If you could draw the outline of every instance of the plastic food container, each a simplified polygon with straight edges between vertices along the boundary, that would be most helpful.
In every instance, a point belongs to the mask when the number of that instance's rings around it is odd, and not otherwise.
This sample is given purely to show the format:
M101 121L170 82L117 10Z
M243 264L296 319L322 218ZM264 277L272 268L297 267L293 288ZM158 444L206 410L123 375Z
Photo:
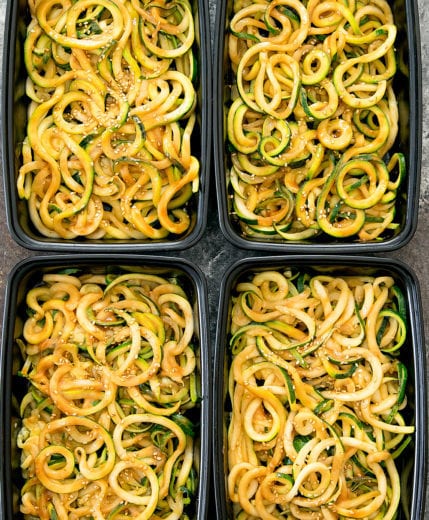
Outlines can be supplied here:
M406 176L397 192L394 218L395 228L385 228L377 238L360 237L352 234L342 238L337 232L314 234L307 226L317 229L315 222L320 223L327 206L322 203L313 214L313 201L302 203L298 201L298 187L302 190L299 197L306 201L309 192L317 194L313 184L303 185L309 179L314 179L312 172L306 177L289 177L294 207L301 208L301 214L296 215L296 223L308 221L298 241L292 231L299 230L299 224L289 231L287 213L283 220L281 197L286 198L281 188L271 196L262 193L254 211L246 202L254 201L252 187L256 175L264 175L263 168L272 168L268 153L275 144L265 144L265 135L275 136L273 130L261 130L263 123L258 123L256 102L251 101L252 93L243 101L242 91L252 91L251 81L262 83L262 68L250 67L256 59L252 53L246 51L246 59L250 63L242 68L243 90L235 84L236 75L230 63L227 37L234 30L238 43L233 43L232 48L236 55L237 69L241 41L246 43L249 49L276 35L287 26L287 16L294 24L298 18L295 4L275 4L278 11L283 9L282 14L267 14L268 29L263 27L263 21L245 24L255 16L255 7L236 19L236 28L230 29L233 13L233 0L221 0L218 4L214 43L214 62L218 75L214 82L214 152L220 225L224 234L233 244L244 249L268 252L311 253L364 253L396 250L408 242L416 230L421 160L421 66L417 1L413 0L397 0L389 2L397 29L395 44L397 67L393 82L399 114L398 135L385 159L399 152L406 158ZM286 163L293 169L308 166L317 153L310 157L304 153ZM271 200L270 211L276 215L278 225L274 232L272 224L255 218L254 214L266 216L266 208ZM266 105L272 104L267 84L271 85L270 72L265 71ZM335 210L328 209L329 219L340 221L349 211L346 207L339 217ZM277 137L275 150L280 150L287 130L283 126ZM231 143L227 124L235 129L235 123L244 120ZM260 137L259 148L252 154L255 134ZM245 104L230 108L238 95ZM319 118L310 116L308 128L315 130L313 122ZM231 155L238 150L236 142L243 147L234 161ZM267 182L265 187L275 191L275 185ZM281 152L274 157L280 161L286 152ZM302 94L298 88L297 98L302 105ZM375 222L378 217L370 216L368 221ZM264 102L257 100L260 112ZM249 170L248 160L256 167ZM280 185L286 182L279 174ZM245 107L252 109L248 115L245 111ZM250 173L257 170L252 180ZM234 114L229 122L228 113ZM311 65L318 68L315 60ZM307 101L310 105L310 92ZM310 208L306 216L306 207ZM311 84L307 91L311 92Z
M28 2L24 0L15 1L11 0L6 3L3 64L2 121L3 165L7 220L10 233L17 243L29 249L62 252L77 251L97 252L101 251L118 252L130 251L130 246L137 252L186 249L199 240L205 228L207 216L207 205L212 142L211 117L212 84L211 77L211 57L209 53L210 36L208 28L209 18L209 10L206 0L196 0L191 2L194 16L195 27L194 56L195 77L194 86L197 94L196 109L196 119L190 142L191 153L199 162L199 184L193 186L193 194L182 206L189 217L189 225L185 231L172 232L164 238L122 238L118 235L112 239L76 237L68 239L42 234L33 223L30 217L27 201L19 198L17 184L18 172L23 162L22 153L22 145L27 129L29 99L25 89L27 74L24 64L24 44L29 17Z
M114 255L110 258L108 267L103 257L89 254L84 258L78 256L73 258L65 255L37 256L22 261L11 271L6 288L1 363L1 445L2 453L0 485L1 501L0 518L20 519L24 517L19 510L20 492L23 482L20 466L20 450L16 444L16 435L20 424L18 404L28 390L27 382L24 378L17 375L22 366L22 356L15 340L22 334L23 322L27 318L25 296L30 289L40 285L43 275L49 273L68 272L97 273L104 276L110 273L125 272L143 273L165 278L174 283L175 278L185 292L194 316L194 334L191 341L194 349L196 365L194 391L195 406L184 411L177 417L188 417L194 425L193 464L196 479L192 478L195 494L188 507L192 520L203 520L206 516L206 510L208 503L208 485L210 465L207 455L210 449L211 429L210 398L211 390L210 357L207 334L208 326L206 283L202 273L188 261L174 258L151 257L135 255Z
M217 336L215 354L214 385L216 393L214 397L214 429L213 452L214 477L217 512L218 518L233 518L232 505L228 489L240 492L242 482L238 476L234 486L228 488L228 443L230 438L239 443L237 430L227 429L232 419L232 403L228 394L233 385L228 376L234 349L238 356L250 342L240 343L240 330L246 329L246 324L241 322L242 329L237 330L233 341L230 329L233 297L237 298L237 286L240 282L241 295L250 294L253 288L246 284L254 275L268 271L303 273L331 276L351 275L360 276L392 276L404 297L404 311L407 317L408 329L406 342L399 351L398 358L408 369L406 392L408 411L406 422L415 426L412 443L395 460L404 491L397 518L417 520L423 516L426 486L427 420L424 331L419 286L415 276L403 262L371 257L338 256L334 259L328 255L316 255L312 258L292 255L286 257L272 256L243 259L233 264L227 272L221 286ZM274 469L279 479L273 482L271 490L274 496L285 493L282 478L288 470ZM259 448L264 453L264 442L247 444L248 451L238 445L235 451L255 455ZM255 488L246 475L246 480L242 492L249 495L252 504L256 504ZM241 374L245 385L249 374L257 363L252 361L250 369L247 364L236 370ZM239 410L235 424L247 424L247 411L250 406ZM258 431L257 427L260 410L252 408L251 425ZM254 396L252 391L244 391L241 402L250 402L250 395ZM261 374L258 378L257 388L264 388L263 378L269 376ZM279 383L274 379L267 383L274 390ZM239 362L252 354L246 350ZM274 447L267 441L267 449L274 453ZM290 433L290 425L286 423L285 436ZM271 390L281 400L281 391ZM272 411L269 405L275 406L266 396L268 409ZM292 464L284 454L283 464ZM236 323L240 319L240 311L236 311ZM302 435L312 437L312 433L302 431ZM303 489L298 497L308 496ZM260 322L255 318L253 325L258 326ZM246 432L250 432L249 426L243 426ZM294 285L298 287L299 283L295 277ZM285 400L287 410L292 410ZM272 284L272 296L276 288ZM256 461L252 467L259 467ZM266 338L265 343L272 346ZM257 307L249 305L252 310ZM303 421L302 425L309 424Z

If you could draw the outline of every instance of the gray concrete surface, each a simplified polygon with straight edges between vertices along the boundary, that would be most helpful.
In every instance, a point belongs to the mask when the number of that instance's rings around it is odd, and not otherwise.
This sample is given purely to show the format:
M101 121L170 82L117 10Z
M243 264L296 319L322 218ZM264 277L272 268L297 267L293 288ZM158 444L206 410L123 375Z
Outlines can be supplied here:
M429 264L428 260L429 246L429 29L429 8L428 0L418 0L419 10L421 41L421 50L423 73L423 133L422 137L423 145L423 153L418 228L412 240L402 250L388 254L404 261L416 272L420 282L426 332L426 345L429 352ZM196 261L204 271L208 281L212 336L214 335L219 282L223 274L232 261L250 255L250 253L236 249L225 240L220 233L215 212L215 205L212 203L211 213L205 234L199 243L187 251L175 254ZM10 269L20 260L35 254L15 244L8 233L6 226L5 219L3 183L0 187L0 309L3 309L4 293L4 288ZM3 34L6 0L0 0L0 35ZM212 28L216 6L216 0L210 0L210 13ZM429 520L429 494L424 518ZM0 47L0 60L3 51ZM427 356L427 364L429 367L429 360Z

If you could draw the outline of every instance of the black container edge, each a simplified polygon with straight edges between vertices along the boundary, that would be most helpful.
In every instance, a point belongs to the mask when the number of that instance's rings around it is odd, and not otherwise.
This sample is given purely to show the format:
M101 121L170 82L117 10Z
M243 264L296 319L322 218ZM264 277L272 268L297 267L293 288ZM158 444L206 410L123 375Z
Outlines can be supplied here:
M226 26L226 7L228 0L220 0L217 7L214 44L214 65L219 72L218 77L214 82L214 115L215 127L213 140L215 177L217 196L219 225L223 234L227 240L240 249L262 251L268 253L313 253L318 254L335 253L352 254L356 253L365 254L395 251L405 246L413 237L417 228L422 156L422 74L420 33L417 0L404 0L408 29L407 34L408 48L415 50L408 55L411 72L409 85L410 121L409 170L413 172L411 178L408 173L407 205L404 226L396 236L377 242L343 242L309 243L261 241L257 239L246 239L235 230L230 220L227 202L227 188L225 180L225 170L223 161L224 151L224 135L223 96L224 80L223 76L225 44L224 37Z
M16 58L15 47L10 50L10 43L15 43L17 36L17 25L11 22L17 19L18 0L6 0L6 12L3 42L3 61L1 107L3 185L5 197L6 225L12 238L18 245L31 250L43 252L93 252L110 251L118 253L127 252L131 246L135 252L139 252L180 251L188 249L200 240L206 228L212 154L212 143L211 118L213 97L209 15L208 0L196 0L198 4L198 12L201 77L201 149L199 189L196 212L196 222L193 229L184 237L170 237L166 241L110 240L86 241L51 239L42 236L35 238L28 235L20 226L17 211L18 198L16 192L14 141L11 130L14 116L11 102L15 89L13 72L11 68ZM204 151L208 152L203 156Z
M209 325L207 282L201 269L189 260L172 256L164 256L132 254L113 254L109 256L109 266L146 266L180 270L186 274L195 284L195 300L198 305L198 328L201 364L201 395L200 414L201 420L200 429L199 494L195 520L206 520L208 511L209 485L212 476L210 457L205 458L205 454L210 454L210 446L212 439L211 417L212 419L211 349L210 340L208 335ZM67 265L106 266L105 256L100 254L89 254L84 256L59 254L47 255L40 254L20 260L8 273L4 299L2 339L0 357L0 414L3 419L0 425L0 448L3 455L0 461L0 520L13 520L9 515L12 498L8 493L12 486L10 475L11 464L10 457L10 421L5 428L5 418L10 418L10 406L11 388L5 385L10 378L6 371L10 363L7 353L12 343L15 323L11 316L11 305L16 305L18 285L26 275L37 269L63 267ZM6 511L6 503L9 507Z
M415 272L404 262L397 259L369 256L339 255L334 258L329 255L308 255L304 257L297 255L272 255L243 258L232 263L226 271L221 283L220 289L217 321L218 325L216 336L214 358L214 386L213 425L214 429L213 442L213 467L215 500L218 518L228 519L226 508L226 491L224 485L224 464L226 452L223 435L223 391L226 379L226 344L228 317L228 303L226 299L230 294L234 282L242 272L255 268L274 268L282 266L299 265L302 269L312 266L336 267L340 269L363 266L392 272L403 280L407 288L408 302L408 310L414 310L410 314L411 336L416 343L413 347L413 366L416 382L422 383L415 390L415 401L416 411L415 416L416 438L415 459L418 464L413 467L413 488L410 520L420 520L424 518L426 499L426 492L428 464L428 428L426 354L420 286Z

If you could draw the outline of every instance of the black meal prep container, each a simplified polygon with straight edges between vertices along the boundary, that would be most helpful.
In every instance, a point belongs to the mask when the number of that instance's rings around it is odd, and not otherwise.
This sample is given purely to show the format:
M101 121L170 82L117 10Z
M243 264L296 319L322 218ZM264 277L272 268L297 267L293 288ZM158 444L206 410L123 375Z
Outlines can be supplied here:
M389 154L401 152L405 155L406 165L406 178L402 183L397 199L395 222L399 222L398 229L371 242L361 242L353 237L342 239L319 235L311 239L299 241L244 236L232 206L231 189L228 185L227 174L230 162L226 132L226 120L227 108L230 103L233 74L229 62L226 37L232 15L233 0L219 0L217 4L214 43L214 70L218 71L217 76L214 80L214 162L220 226L227 239L238 247L249 250L257 250L269 253L279 252L284 253L367 253L396 250L405 245L412 237L415 232L417 224L420 183L422 118L421 63L418 9L416 0L396 0L389 2L398 31L395 46L398 61L397 72L394 79L394 89L398 100L399 118L398 136Z
M195 342L197 349L197 373L199 404L192 410L193 420L197 425L196 432L196 465L199 481L192 520L202 520L206 519L209 495L211 424L211 362L208 332L208 308L206 282L203 273L189 261L180 258L137 255L110 255L108 265L102 255L91 254L83 256L55 255L30 257L17 264L9 274L6 287L3 322L3 338L0 356L0 415L2 419L0 427L0 448L2 455L0 465L0 520L19 520L24 517L17 509L20 488L23 482L20 470L16 463L20 456L14 440L19 414L15 408L27 389L22 377L16 375L20 367L20 355L14 340L20 334L26 314L25 295L28 289L40 283L44 274L64 269L75 268L88 272L108 273L122 268L129 271L135 269L164 277L179 276L194 311L195 325Z
M28 99L25 93L25 84L27 76L23 60L23 47L29 15L27 0L7 0L5 22L2 82L3 88L1 100L4 185L6 214L8 227L13 239L20 245L32 250L66 252L129 252L131 247L134 252L154 252L162 250L183 250L195 244L201 237L206 226L212 141L211 117L212 89L208 0L192 0L192 5L195 16L195 54L197 61L197 119L191 141L191 153L200 161L199 190L188 202L187 210L191 217L190 228L182 235L171 235L164 239L156 240L147 239L129 240L102 240L82 238L71 240L44 237L32 224L26 202L18 197L16 182L18 171L22 164L21 149L23 140L26 134Z
M251 273L275 269L290 268L305 272L317 272L331 275L362 274L375 275L388 275L393 277L405 296L408 325L408 338L402 347L399 359L405 364L408 370L407 393L408 405L413 416L408 418L408 423L415 425L414 441L401 456L401 464L412 459L413 464L407 478L408 510L404 512L400 506L397 520L419 520L424 518L427 471L427 413L425 349L420 289L416 276L404 263L397 260L363 256L341 255L334 257L327 255L300 256L296 255L282 256L278 255L243 259L232 264L225 275L220 290L220 302L218 312L218 324L214 358L213 435L213 469L217 518L232 519L231 504L228 498L226 478L227 472L227 422L231 409L230 401L227 395L228 387L228 372L231 360L229 345L229 322L231 309L230 298L237 284L247 278Z

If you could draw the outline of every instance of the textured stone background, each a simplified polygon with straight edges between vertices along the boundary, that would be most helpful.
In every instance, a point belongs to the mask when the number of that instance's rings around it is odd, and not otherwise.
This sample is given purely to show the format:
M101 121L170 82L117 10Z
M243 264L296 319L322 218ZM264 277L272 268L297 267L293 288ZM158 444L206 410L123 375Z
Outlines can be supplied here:
M399 251L388 254L406 262L417 274L420 281L426 332L426 343L428 351L429 317L429 264L427 260L429 241L429 84L429 8L428 0L418 0L420 23L423 93L423 136L423 152L419 214L419 221L416 233L408 245ZM175 254L189 259L196 262L204 271L208 281L212 339L214 339L219 282L228 266L235 260L253 255L252 253L236 249L223 238L218 226L214 193L212 189L210 199L211 203L207 228L201 242L185 252ZM4 287L8 274L13 265L23 258L36 254L15 244L8 233L5 221L3 182L0 186L0 308L3 309ZM0 34L3 34L6 0L0 0ZM210 0L210 12L211 28L213 29L216 6L216 0ZM424 518L429 520L429 498ZM2 53L2 47L0 53L0 60ZM0 45L4 46L1 40Z

